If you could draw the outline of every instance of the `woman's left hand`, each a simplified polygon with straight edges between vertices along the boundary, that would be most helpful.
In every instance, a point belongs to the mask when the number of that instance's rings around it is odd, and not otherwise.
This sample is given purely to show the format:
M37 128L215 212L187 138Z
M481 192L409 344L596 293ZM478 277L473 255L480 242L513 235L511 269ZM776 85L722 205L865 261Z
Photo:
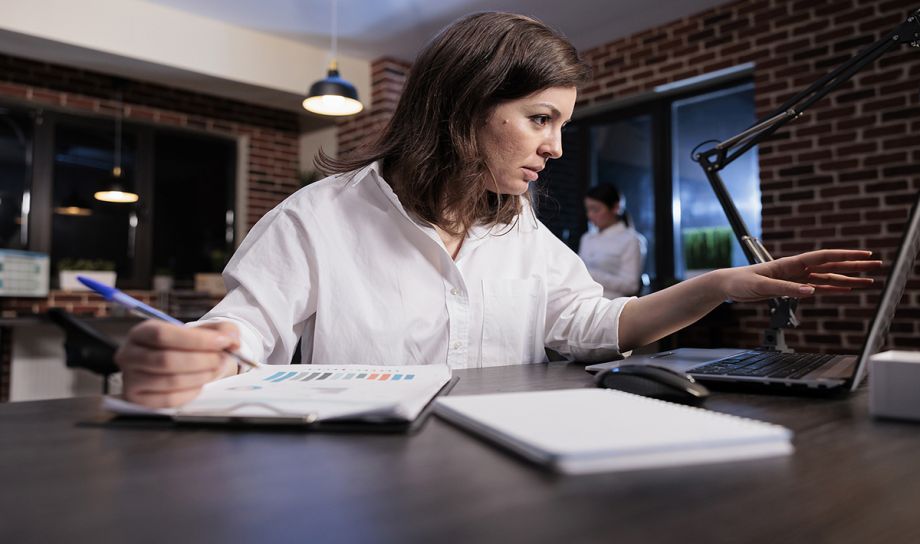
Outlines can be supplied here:
M845 274L873 271L881 267L882 261L869 259L873 252L858 250L818 250L754 265L717 271L725 298L738 302L755 301L784 296L802 298L821 292L848 292L855 288L867 287L873 283L873 278L852 277Z

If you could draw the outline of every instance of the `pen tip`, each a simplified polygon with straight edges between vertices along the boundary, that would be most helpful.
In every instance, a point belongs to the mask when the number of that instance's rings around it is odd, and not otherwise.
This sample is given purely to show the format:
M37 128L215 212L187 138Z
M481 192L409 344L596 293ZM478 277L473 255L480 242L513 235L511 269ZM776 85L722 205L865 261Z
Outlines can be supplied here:
M118 291L115 288L101 283L85 276L78 275L77 280L91 290L97 293L107 299L111 299L112 295Z

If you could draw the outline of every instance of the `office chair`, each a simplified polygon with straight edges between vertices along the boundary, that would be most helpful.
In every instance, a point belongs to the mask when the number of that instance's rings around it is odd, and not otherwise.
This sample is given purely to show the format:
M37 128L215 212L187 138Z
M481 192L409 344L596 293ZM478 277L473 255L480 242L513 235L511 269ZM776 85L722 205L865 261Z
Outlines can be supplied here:
M68 368L82 368L103 376L103 394L107 394L109 389L109 376L119 371L114 361L114 355L118 347L117 343L110 338L91 327L68 312L60 308L52 308L47 311L47 317L64 331L65 335L64 347L66 356L65 363Z

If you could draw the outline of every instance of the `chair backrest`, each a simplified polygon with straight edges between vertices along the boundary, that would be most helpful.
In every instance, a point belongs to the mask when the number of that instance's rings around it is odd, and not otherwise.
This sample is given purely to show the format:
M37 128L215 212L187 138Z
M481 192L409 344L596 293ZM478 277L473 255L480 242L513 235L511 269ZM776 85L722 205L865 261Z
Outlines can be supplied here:
M47 311L48 318L65 332L66 366L73 368L83 368L106 377L120 370L114 362L114 355L119 345L113 340L61 308L52 308Z

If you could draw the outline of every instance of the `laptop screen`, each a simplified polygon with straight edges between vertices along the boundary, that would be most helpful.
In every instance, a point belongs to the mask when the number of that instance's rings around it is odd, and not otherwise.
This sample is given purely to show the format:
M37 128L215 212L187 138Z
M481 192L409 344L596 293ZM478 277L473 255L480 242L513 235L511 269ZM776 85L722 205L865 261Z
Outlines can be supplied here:
M868 371L868 359L880 349L884 343L885 337L912 271L914 262L920 248L920 192L911 211L904 234L898 248L896 257L887 277L878 305L857 363L856 370L847 385L855 392Z

